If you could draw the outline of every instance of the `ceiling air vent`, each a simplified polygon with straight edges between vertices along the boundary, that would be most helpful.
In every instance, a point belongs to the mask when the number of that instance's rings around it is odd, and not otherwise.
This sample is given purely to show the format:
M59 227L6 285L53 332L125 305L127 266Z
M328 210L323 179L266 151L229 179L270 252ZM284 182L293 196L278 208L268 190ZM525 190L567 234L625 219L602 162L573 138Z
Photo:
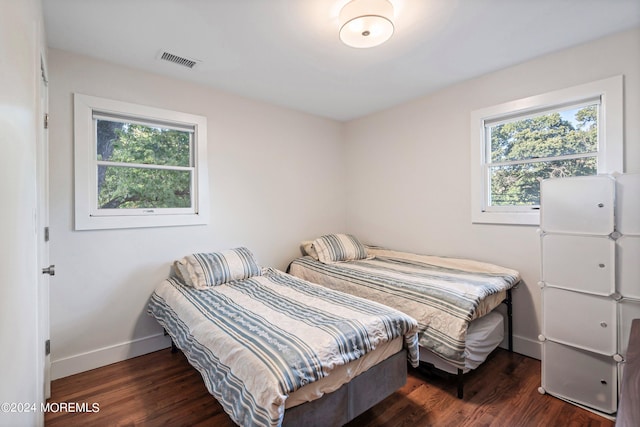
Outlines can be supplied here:
M191 69L195 67L200 61L198 60L191 59L173 54L163 50L159 56L159 59L174 63Z

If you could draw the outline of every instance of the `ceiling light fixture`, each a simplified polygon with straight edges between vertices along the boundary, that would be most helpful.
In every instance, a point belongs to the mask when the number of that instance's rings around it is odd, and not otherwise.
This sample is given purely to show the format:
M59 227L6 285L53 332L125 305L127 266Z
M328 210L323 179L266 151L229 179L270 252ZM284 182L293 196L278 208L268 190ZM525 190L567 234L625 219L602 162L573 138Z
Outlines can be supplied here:
M394 31L393 18L393 5L387 0L352 0L343 7L339 15L340 27L340 38L342 42L349 46L357 48L367 48L379 45L387 41L392 35Z

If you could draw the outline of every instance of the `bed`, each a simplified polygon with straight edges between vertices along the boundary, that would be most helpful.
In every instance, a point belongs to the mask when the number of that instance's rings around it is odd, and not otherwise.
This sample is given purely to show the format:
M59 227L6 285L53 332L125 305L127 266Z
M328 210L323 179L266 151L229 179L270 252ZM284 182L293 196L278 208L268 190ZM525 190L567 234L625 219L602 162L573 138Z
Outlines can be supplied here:
M508 350L513 350L512 327L512 290L521 278L517 271L499 266L472 260L421 255L364 245L354 236L342 234L320 236L317 240L302 242L301 249L304 256L293 261L288 268L289 274L326 287L355 295L393 307L417 319L419 326L420 360L423 366L430 366L457 376L457 396L463 398L463 375L471 370L476 369L504 339L504 317L494 309L502 303L507 305Z
M248 248L235 249L204 254L192 254L175 262L172 275L153 292L148 307L149 314L155 317L187 359L201 374L208 389L236 424L243 426L343 425L406 383L407 365L418 366L417 322L408 315L380 304L313 284L271 268L259 268Z

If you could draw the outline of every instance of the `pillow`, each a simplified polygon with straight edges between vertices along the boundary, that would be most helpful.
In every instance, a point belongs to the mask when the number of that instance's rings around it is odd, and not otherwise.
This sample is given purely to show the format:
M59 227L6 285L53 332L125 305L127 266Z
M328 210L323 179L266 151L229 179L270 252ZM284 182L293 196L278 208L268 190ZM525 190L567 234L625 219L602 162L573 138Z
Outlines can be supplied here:
M301 241L300 249L303 256L310 256L316 260L318 260L318 256L316 251L314 247L313 246L313 241L303 241L302 243Z
M366 247L354 236L346 234L332 234L322 236L313 241L313 247L317 253L318 259L321 263L329 264L339 262L373 258L368 256Z
M255 276L261 275L261 269L257 264L251 252L245 247L209 253L198 253L189 255L179 260L175 261L174 266L176 274L181 281L187 285L199 289L205 289L212 286L217 286L229 282L246 279Z

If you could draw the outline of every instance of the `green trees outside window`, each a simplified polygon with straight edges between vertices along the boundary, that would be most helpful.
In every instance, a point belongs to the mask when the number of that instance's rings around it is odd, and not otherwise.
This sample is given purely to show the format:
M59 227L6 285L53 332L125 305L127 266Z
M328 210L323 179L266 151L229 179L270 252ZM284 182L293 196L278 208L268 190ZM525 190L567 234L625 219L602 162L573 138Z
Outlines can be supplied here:
M547 178L589 175L595 175L597 171L598 137L598 105L588 105L582 107L538 115L534 117L521 118L487 127L490 134L490 149L488 162L490 185L490 206L535 206L540 204L540 181Z
M98 119L97 124L97 159L98 209L143 209L166 208L187 208L192 206L192 182L193 178L192 155L192 133L188 131Z

